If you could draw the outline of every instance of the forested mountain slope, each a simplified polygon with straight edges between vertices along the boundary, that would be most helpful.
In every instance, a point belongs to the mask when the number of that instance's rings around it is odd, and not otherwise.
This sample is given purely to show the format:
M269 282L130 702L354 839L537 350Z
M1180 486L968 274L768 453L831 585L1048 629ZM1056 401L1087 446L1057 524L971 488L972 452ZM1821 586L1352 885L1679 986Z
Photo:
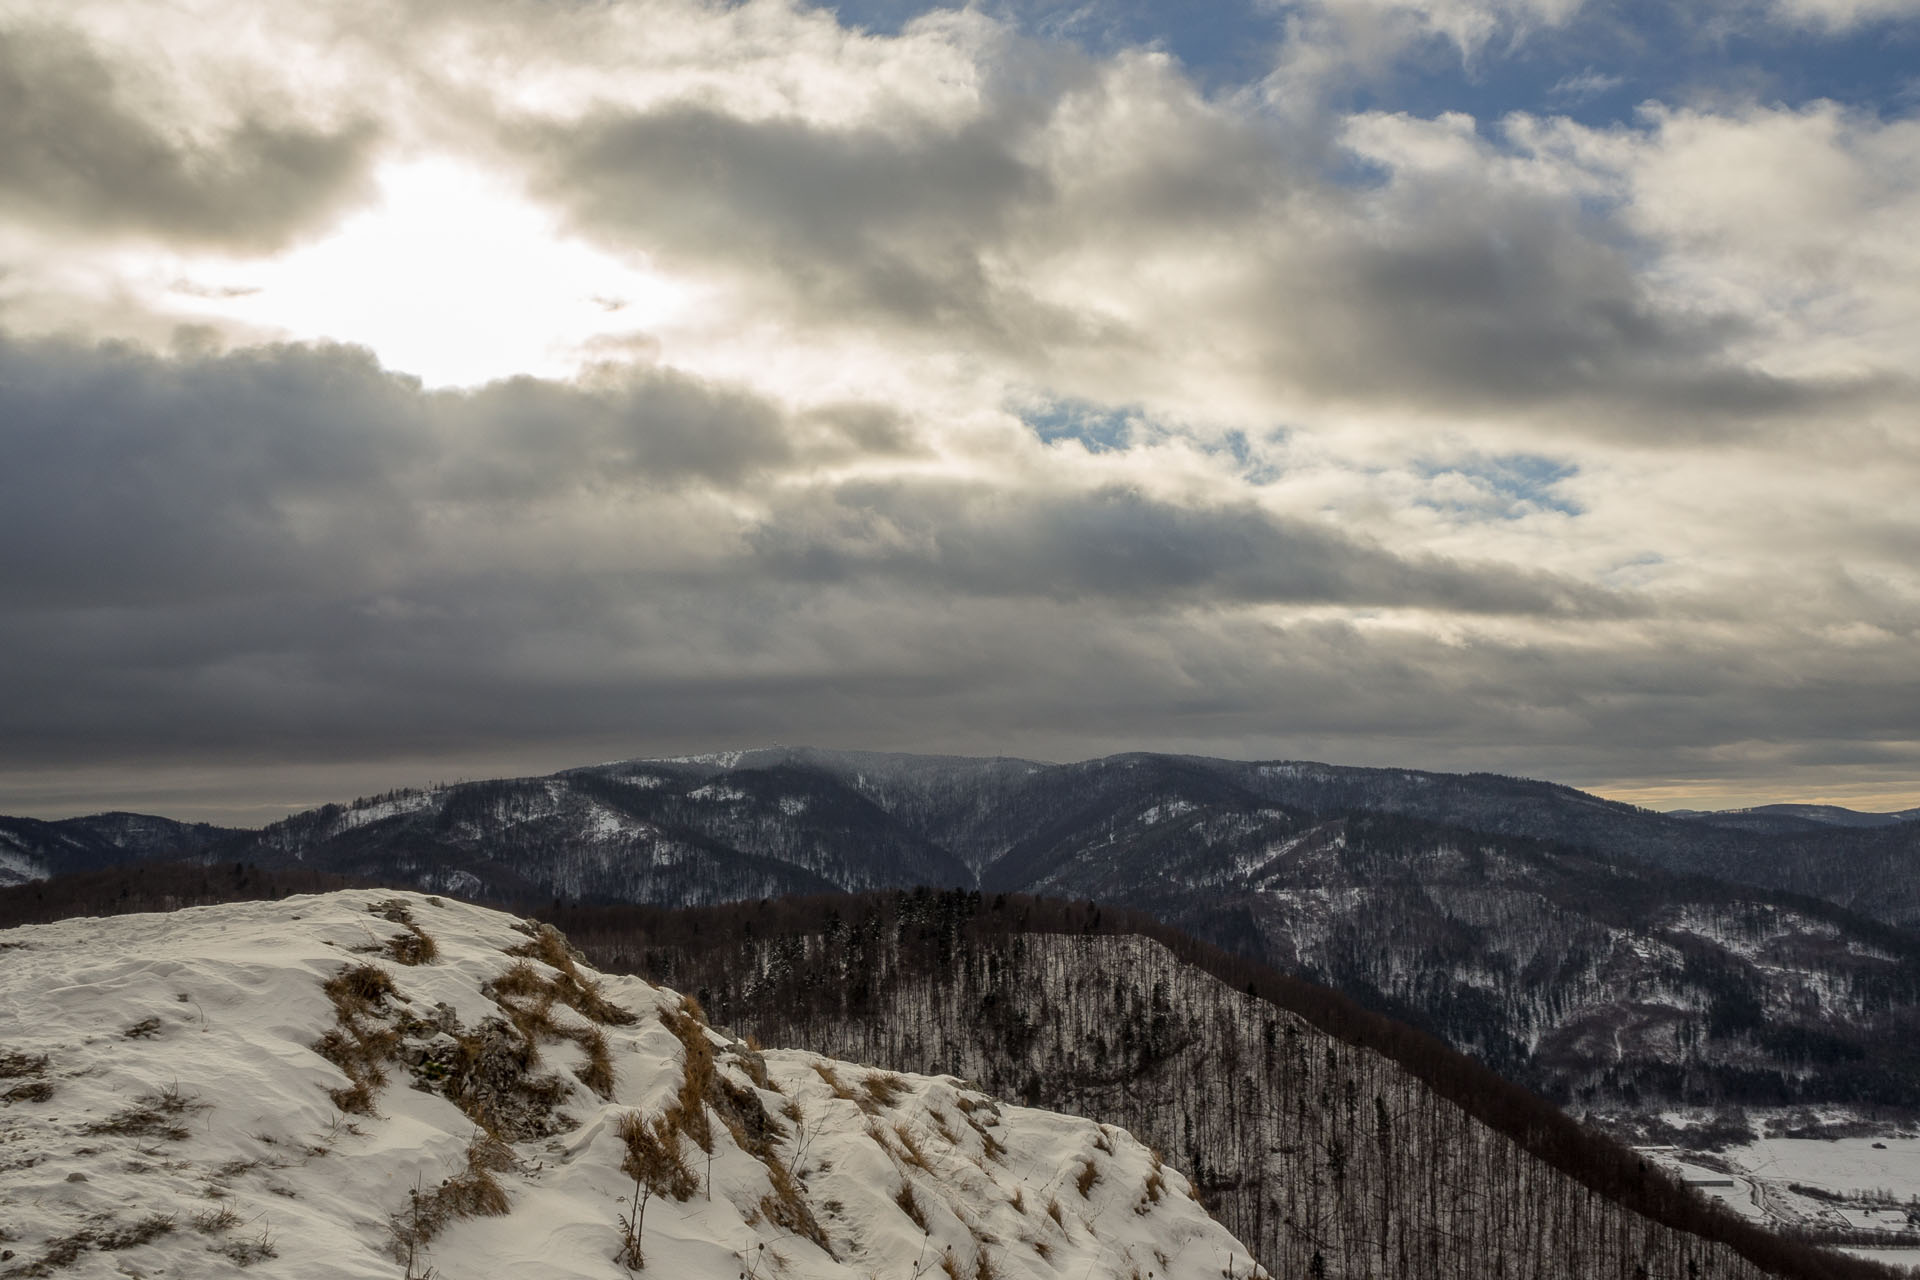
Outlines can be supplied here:
M220 841L247 834L227 828L177 822L165 818L133 813L113 812L51 822L22 818L0 817L0 887L78 871L92 870L132 860L189 857Z
M960 893L913 893L671 912L589 907L558 912L577 945L603 965L634 970L697 992L715 1019L769 1043L796 1044L900 1069L952 1071L1023 1100L1129 1127L1189 1170L1214 1212L1277 1276L1595 1277L1872 1274L1871 1265L1783 1242L1702 1203L1617 1147L1460 1056L1327 993L1285 980L1111 910Z

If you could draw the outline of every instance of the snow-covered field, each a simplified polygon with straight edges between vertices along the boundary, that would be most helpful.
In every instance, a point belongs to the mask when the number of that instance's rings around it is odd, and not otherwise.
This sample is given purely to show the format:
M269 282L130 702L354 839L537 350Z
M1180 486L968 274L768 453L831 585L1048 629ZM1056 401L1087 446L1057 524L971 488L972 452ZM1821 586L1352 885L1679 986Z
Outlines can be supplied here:
M1769 1224L1824 1230L1911 1234L1920 1241L1920 1135L1889 1133L1876 1137L1825 1139L1765 1138L1706 1157L1670 1148L1643 1148L1646 1154L1743 1216ZM1837 1244L1845 1252L1920 1271L1920 1248Z
M1903 1202L1920 1198L1920 1136L1886 1136L1871 1138L1812 1139L1764 1138L1725 1153L1728 1158L1758 1177L1819 1187L1836 1193L1863 1196L1884 1193Z
M794 1052L759 1053L704 1026L678 996L635 979L596 975L513 917L417 894L358 892L0 930L0 1277L201 1277L257 1273L307 1278L631 1277L621 1219L650 1185L637 1243L645 1274L666 1277L1152 1277L1171 1279L1254 1275L1247 1251L1193 1202L1186 1180L1117 1128L997 1103L951 1078L897 1076Z

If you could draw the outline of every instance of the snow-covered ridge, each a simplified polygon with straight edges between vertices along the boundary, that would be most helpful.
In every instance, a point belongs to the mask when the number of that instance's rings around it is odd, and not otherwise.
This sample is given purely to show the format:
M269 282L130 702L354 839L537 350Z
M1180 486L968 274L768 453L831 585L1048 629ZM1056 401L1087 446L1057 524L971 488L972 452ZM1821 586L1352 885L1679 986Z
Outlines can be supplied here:
M758 1052L706 1026L690 1002L638 979L594 974L555 935L496 912L415 894L356 892L0 930L0 1004L7 1027L0 1065L0 1277L221 1276L246 1270L285 1277L624 1277L628 1275L706 1277L1249 1276L1248 1251L1194 1203L1186 1180L1120 1129L998 1103L950 1077L897 1076L796 1052Z

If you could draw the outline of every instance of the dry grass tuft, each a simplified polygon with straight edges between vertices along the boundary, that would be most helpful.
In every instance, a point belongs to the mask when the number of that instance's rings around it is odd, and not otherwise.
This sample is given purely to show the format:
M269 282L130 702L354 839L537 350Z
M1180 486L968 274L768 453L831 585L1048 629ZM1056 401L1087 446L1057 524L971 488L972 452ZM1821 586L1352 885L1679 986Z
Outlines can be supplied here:
M393 936L386 944L386 954L396 962L408 966L416 966L433 962L438 958L438 946L434 939L417 926L409 922L406 926L406 931Z
M1156 1165L1145 1180L1141 1202L1136 1205L1136 1212L1142 1214L1150 1212L1152 1206L1158 1204L1165 1194L1165 1178L1160 1168Z
M3 1273L8 1277L50 1277L55 1271L69 1267L94 1245L97 1234L92 1228L82 1228L77 1231L48 1240L41 1256L30 1263L18 1264Z
M15 1051L0 1049L0 1079L31 1077L44 1074L49 1065L49 1059L45 1054L32 1055Z
M615 1084L615 1073L610 1048L604 1033L595 1028L579 1031L573 1038L586 1054L587 1063L575 1072L583 1084L604 1100L611 1101Z
M522 958L522 963L514 966L492 984L492 990L500 995L523 996L544 993L579 1012L593 1022L605 1025L630 1025L637 1021L636 1015L606 999L599 985L581 974L574 954L558 930L549 925L541 925L526 944L510 949L506 954ZM555 973L553 977L546 977L525 960L538 960Z
M625 1112L620 1119L616 1130L628 1150L623 1162L623 1170L654 1194L666 1196L677 1201L687 1201L698 1189L700 1180L685 1160L680 1131L669 1114L664 1113L649 1121L640 1112Z
M1099 1170L1094 1159L1090 1157L1084 1159L1082 1166L1076 1178L1076 1189L1083 1199L1088 1198L1091 1190L1100 1178Z
M363 1023L362 1019L384 1010L388 998L399 995L392 978L385 970L370 964L350 965L323 983L323 990L335 1008L336 1025L310 1047L342 1070L350 1082L347 1088L330 1090L329 1096L342 1113L371 1115L376 1091L387 1083L383 1063L393 1055L401 1040L398 1032L389 1027Z
M95 1239L95 1246L104 1251L121 1250L140 1246L173 1232L176 1228L175 1215L154 1213L133 1223L109 1228L101 1232Z
M892 1131L899 1148L901 1156L907 1163L929 1174L934 1172L923 1150L906 1124L902 1122L894 1124Z
M759 1207L764 1216L781 1229L806 1238L825 1250L829 1248L825 1233L807 1205L797 1182L787 1168L774 1159L765 1162L771 1189L769 1194L761 1199Z
M398 1262L408 1264L410 1272L420 1250L452 1222L468 1218L505 1216L511 1209L510 1199L494 1174L512 1166L512 1150L492 1135L480 1134L468 1145L462 1168L431 1191L410 1190L408 1207L391 1215L388 1226L392 1254Z
M206 1234L223 1234L239 1226L243 1220L236 1210L230 1206L223 1204L194 1215L193 1224L196 1230Z
M548 994L550 990L549 980L532 964L521 958L485 985L485 992L496 1001L503 997L526 998Z
M241 1268L278 1257L276 1244L267 1229L263 1228L259 1236L246 1240L229 1240L218 1247L217 1251Z
M833 1096L838 1099L859 1102L861 1098L841 1081L833 1069L824 1063L816 1062L810 1065L828 1087Z
M385 970L370 964L349 965L323 984L323 990L338 1010L344 1013L361 1014L383 1006L387 998L398 993L392 978Z
M911 1184L903 1181L900 1189L894 1197L894 1201L904 1214L924 1233L929 1232L929 1226L923 1209L920 1204Z
M0 1092L0 1102L9 1105L18 1102L45 1102L54 1095L54 1086L40 1078L48 1070L49 1060L45 1054L32 1055L20 1052L0 1049L0 1080L19 1079L27 1081Z
M177 1086L170 1086L156 1094L143 1095L121 1111L106 1119L89 1123L82 1131L88 1134L105 1134L160 1138L171 1141L185 1140L191 1134L180 1118L195 1112L208 1109L210 1105L181 1093Z
M909 1090L905 1080L898 1075L888 1072L875 1072L868 1075L863 1083L868 1097L875 1107L890 1108Z

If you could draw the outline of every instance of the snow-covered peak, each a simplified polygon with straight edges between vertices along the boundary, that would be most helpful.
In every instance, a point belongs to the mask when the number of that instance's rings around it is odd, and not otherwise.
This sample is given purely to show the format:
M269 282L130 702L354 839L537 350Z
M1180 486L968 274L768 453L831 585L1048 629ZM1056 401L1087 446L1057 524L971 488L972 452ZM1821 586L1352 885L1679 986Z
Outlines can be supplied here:
M900 1076L796 1052L758 1052L707 1027L693 1003L636 979L595 974L555 935L496 912L416 894L356 892L0 930L0 1252L0 1276L221 1276L248 1269L290 1278L549 1277L675 1277L862 1277L1249 1276L1248 1252L1193 1201L1187 1181L1120 1129L998 1103L950 1077Z

